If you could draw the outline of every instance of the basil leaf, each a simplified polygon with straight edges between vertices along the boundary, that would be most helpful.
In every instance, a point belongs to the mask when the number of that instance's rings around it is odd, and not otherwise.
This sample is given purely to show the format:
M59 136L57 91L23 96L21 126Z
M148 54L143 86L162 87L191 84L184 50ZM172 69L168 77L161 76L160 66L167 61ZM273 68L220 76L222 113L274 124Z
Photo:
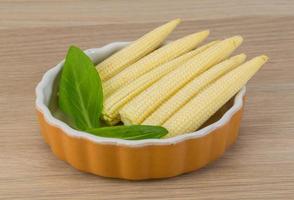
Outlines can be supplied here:
M103 137L120 138L130 140L135 140L153 138L161 138L169 132L165 128L158 126L141 125L123 126L100 127L103 123L100 124L99 120L103 106L103 91L100 77L91 60L83 51L76 47L71 46L68 51L61 74L59 85L58 102L60 108L69 119L74 122L74 127L80 130L86 131L92 134Z
M99 118L102 110L103 104L103 97L102 86L100 78L98 73L94 66L93 62L91 60L82 50L75 46L71 46L68 51L62 71L59 86L59 107L65 114L68 117L74 122L77 128L81 130L85 130L89 128L94 128L99 127Z
M167 134L169 132L164 128L159 126L141 125L131 125L129 126L119 126L107 127L95 128L87 129L86 131L95 135L103 137L117 138L129 140L136 140L145 139L156 138L160 138Z

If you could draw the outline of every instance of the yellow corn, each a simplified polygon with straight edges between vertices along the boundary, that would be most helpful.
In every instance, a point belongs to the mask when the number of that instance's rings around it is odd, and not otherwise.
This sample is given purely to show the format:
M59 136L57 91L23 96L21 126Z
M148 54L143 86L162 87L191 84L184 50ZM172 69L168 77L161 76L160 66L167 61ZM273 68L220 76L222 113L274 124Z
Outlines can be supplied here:
M104 105L103 116L104 120L113 125L120 121L119 113L118 112L120 108L139 93L156 81L169 72L173 70L180 65L186 62L194 56L199 53L212 46L212 45L216 45L218 41L213 41L196 49L185 54L150 71L136 79L128 84L117 90L111 95L104 100Z
M165 102L157 109L146 119L144 120L142 124L155 125L162 125L166 120L180 109L184 105L191 99L203 88L216 79L239 65L244 62L246 58L246 54L240 54L224 61L214 66L191 81L182 88L175 94Z
M124 69L126 67L140 59L146 55L151 52L159 46L181 21L180 19L176 19L165 24L161 26L146 34L126 47L114 54L97 65L96 69L98 70L100 76L103 81L107 80L117 73Z
M163 124L163 127L167 128L169 132L166 137L171 137L176 135L194 131L196 130L207 120L220 108L242 88L247 82L261 67L268 59L268 56L262 55L251 60L245 63L226 74L208 86L204 89L196 96L171 117Z
M112 93L117 89L127 84L147 72L162 64L167 62L189 51L194 48L209 35L209 31L203 31L198 33L189 35L185 37L172 42L160 48L149 54L130 66L126 68L122 71L107 81L103 83L103 90L105 97L109 96Z
M224 40L202 52L191 59L186 63L167 74L133 99L123 107L120 111L121 120L126 124L140 124L145 119L161 104L165 101L178 90L184 85L192 79L212 66L225 59L241 44L243 39L239 35L231 38Z

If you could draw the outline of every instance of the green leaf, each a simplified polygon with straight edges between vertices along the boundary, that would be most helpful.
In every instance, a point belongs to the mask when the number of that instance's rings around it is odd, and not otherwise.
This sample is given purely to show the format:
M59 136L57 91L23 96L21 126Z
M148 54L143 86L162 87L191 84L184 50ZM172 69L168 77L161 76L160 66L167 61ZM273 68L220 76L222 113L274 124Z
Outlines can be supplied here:
M71 46L68 51L63 68L61 73L59 85L58 100L59 107L70 121L74 122L74 127L80 130L86 131L92 134L103 137L119 138L123 139L132 140L155 138L161 138L169 132L165 128L158 126L141 125L123 126L101 127L103 123L99 124L99 120L103 106L103 93L101 81L98 73L89 57L81 50L77 47Z
M95 128L87 129L86 131L95 135L103 137L117 138L129 140L152 139L150 138L160 138L167 134L169 132L164 128L159 126L139 125L132 125L128 126L119 126L107 127Z
M100 117L103 105L103 95L101 81L98 73L93 64L91 60L82 50L75 46L71 46L68 51L62 71L59 86L59 107L65 114L68 117L74 122L77 128L81 130L85 130L89 128L94 128L99 127L99 117Z

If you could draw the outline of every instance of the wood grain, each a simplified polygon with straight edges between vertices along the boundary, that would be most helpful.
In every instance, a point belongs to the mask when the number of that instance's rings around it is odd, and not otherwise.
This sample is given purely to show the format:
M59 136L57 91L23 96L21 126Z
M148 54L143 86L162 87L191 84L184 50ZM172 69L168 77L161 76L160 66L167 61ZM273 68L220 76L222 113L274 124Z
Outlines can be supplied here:
M273 0L269 1L265 0L248 0L244 1L236 0L209 0L198 2L191 0L172 1L168 0L147 0L149 1L135 0L122 1L120 0L102 1L90 0L53 0L49 1L29 0L1 0L0 13L0 28L7 28L31 27L50 26L68 26L79 25L77 26L104 24L119 24L140 23L164 21L169 20L176 17L180 17L185 20L221 19L226 19L234 17L249 16L291 16L293 12L291 0L281 0L277 1Z
M294 193L294 54L294 4L291 0L285 1L264 0L230 1L211 0L198 2L190 0L180 1L85 1L77 0L65 1L5 0L0 2L0 132L0 199L204 199L294 199ZM171 37L173 39L200 30L210 28L211 34L209 40L226 37L237 34L244 36L245 42L237 52L247 52L249 57L265 53L270 56L270 62L248 84L247 103L238 142L219 160L207 167L196 172L165 180L134 182L103 178L79 172L54 156L41 137L34 109L34 88L44 72L61 60L70 44L75 44L83 48L98 47L112 41L133 40L162 22L177 17L182 17L185 21Z

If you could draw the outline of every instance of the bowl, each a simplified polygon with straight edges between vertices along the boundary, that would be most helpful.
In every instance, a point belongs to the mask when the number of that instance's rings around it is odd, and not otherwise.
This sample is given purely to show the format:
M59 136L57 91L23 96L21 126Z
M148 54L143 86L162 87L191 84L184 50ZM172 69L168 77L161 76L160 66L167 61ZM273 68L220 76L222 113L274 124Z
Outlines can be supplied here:
M119 178L123 179L134 180L156 179L176 176L185 173L191 172L205 166L218 158L235 142L237 138L244 105L245 87L243 88L215 114L197 131L165 139L125 140L121 139L100 137L92 135L86 132L75 130L67 123L65 118L57 107L57 89L59 78L59 73L63 65L64 60L57 65L46 72L36 88L36 109L42 135L54 154L60 159L65 161L75 168L82 171L105 177ZM128 44L128 42L115 42L100 48L89 49L84 52L96 63L99 62Z

